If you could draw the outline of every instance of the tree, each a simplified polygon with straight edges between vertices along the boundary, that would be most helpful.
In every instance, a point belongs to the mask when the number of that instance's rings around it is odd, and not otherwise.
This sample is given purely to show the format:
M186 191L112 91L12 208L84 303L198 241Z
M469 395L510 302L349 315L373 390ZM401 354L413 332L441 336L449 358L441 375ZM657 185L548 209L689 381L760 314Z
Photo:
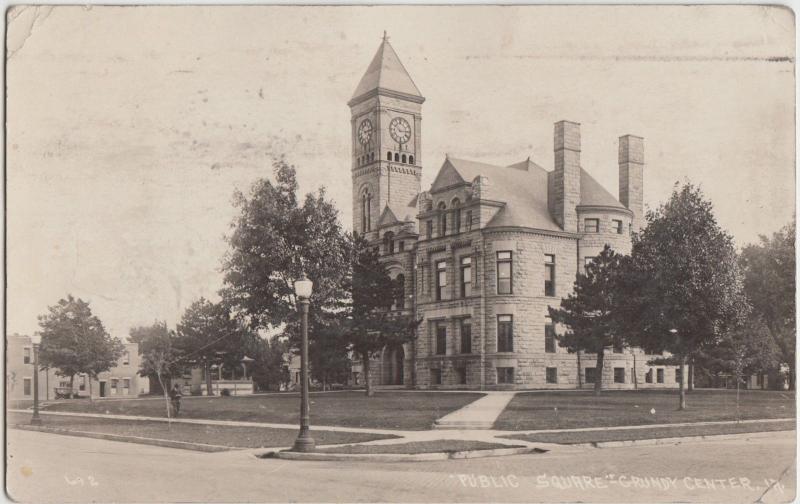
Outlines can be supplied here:
M187 308L182 317L181 321L177 326L177 337L175 341L175 348L182 353L183 357L187 363L196 362L203 367L206 379L207 395L213 395L210 365L221 359L226 351L234 351L241 350L241 338L242 334L236 320L232 318L228 309L220 303L213 303L201 297Z
M585 275L581 273L577 274L573 292L566 298L562 299L560 308L547 307L554 323L564 324L567 328L566 332L559 337L559 344L573 353L582 351L597 354L595 371L594 392L599 396L602 386L605 349L609 347L620 347L624 344L618 321L620 314L619 305L622 297L619 292L619 277L625 260L606 245L600 254L587 266Z
M274 335L269 342L261 339L247 350L249 356L254 359L249 368L250 375L259 390L280 390L281 385L289 382L289 372L284 356L289 354L289 345L280 335Z
M41 330L42 342L39 351L40 366L58 369L57 374L70 378L70 389L74 384L74 375L79 374L86 374L92 379L96 379L100 373L109 370L123 354L124 346L121 341L110 336L106 331L98 317L92 314L89 304L81 299L75 298L71 294L65 299L61 299L56 305L48 307L48 313L38 317Z
M309 367L312 378L321 383L325 391L330 383L342 383L346 381L351 371L352 366L346 342L342 334L332 334L328 332L324 336L318 337L311 341L309 347Z
M275 182L262 178L254 183L248 195L236 192L234 204L240 209L240 214L232 224L232 232L228 239L230 249L223 262L225 288L222 293L225 303L247 319L252 329L271 329L286 326L285 332L296 339L299 333L299 319L294 291L294 281L304 273L314 284L310 305L309 319L312 339L315 333L314 328L323 314L342 310L341 300L346 297L344 287L350 253L349 240L339 221L339 214L331 200L326 199L325 189L306 195L302 205L298 201L295 168L281 159L274 163Z
M357 236L353 238L350 274L350 280L347 284L349 295L349 303L346 309L338 313L337 318L321 328L321 337L341 335L348 348L362 361L367 397L373 394L370 379L370 360L385 347L392 347L414 340L416 333L415 329L421 321L415 321L411 316L390 310L398 295L398 286L390 277L385 265L380 262L377 250L367 244L363 237Z
M680 188L676 185L670 199L656 210L647 213L647 226L634 241L631 264L623 278L621 291L627 296L623 305L627 314L621 318L627 322L624 332L631 341L652 352L669 352L680 367L680 375L684 376L686 361L702 349L713 347L721 341L723 335L741 325L749 309L743 291L742 276L738 267L736 254L731 236L720 228L713 214L712 204L705 199L701 190L689 183ZM680 409L686 409L684 384L682 379L679 388Z
M791 222L770 237L760 236L760 244L752 244L744 247L740 256L740 264L744 273L744 287L747 297L755 312L765 324L770 336L781 353L781 360L789 369L789 388L794 391L796 374L795 361L796 333L795 304L795 248L796 220Z
M144 326L130 329L130 340L139 343L139 348L142 358L138 374L143 377L155 377L159 383L165 402L167 417L171 418L170 404L168 393L171 387L171 380L182 373L183 367L181 363L182 357L181 353L175 346L175 333L169 330L164 322L156 322L151 326Z

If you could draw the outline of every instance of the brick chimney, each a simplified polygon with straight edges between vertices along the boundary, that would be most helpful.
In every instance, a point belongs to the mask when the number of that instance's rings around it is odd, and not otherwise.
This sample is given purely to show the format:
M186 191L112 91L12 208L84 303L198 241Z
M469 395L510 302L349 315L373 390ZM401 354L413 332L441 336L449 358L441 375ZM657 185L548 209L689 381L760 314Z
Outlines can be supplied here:
M573 232L578 232L577 213L577 206L580 202L580 179L581 175L580 160L581 143L580 136L580 124L568 121L558 121L554 127L554 154L555 158L552 188L550 196L551 203L550 207L554 218L564 231Z
M641 228L644 216L643 199L644 138L631 135L627 135L619 137L619 153L618 157L619 167L619 201L633 212L632 230L637 233Z

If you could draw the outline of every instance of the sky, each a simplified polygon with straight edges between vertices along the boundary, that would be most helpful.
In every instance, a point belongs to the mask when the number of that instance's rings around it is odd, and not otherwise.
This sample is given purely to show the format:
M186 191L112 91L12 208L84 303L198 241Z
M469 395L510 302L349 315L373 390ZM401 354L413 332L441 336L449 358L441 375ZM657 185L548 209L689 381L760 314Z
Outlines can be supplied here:
M431 184L446 155L506 165L528 158L552 170L553 123L563 119L581 122L583 167L617 195L617 137L630 133L645 137L645 207L654 208L667 199L676 181L698 183L712 203L719 222L741 246L779 229L791 219L795 208L794 17L787 8L758 6L310 7L58 7L17 7L8 14L6 195L7 267L7 332L30 334L38 329L37 316L69 293L87 300L113 336L125 339L131 327L165 319L173 327L189 304L201 296L215 300L222 285L221 261L228 248L224 239L236 214L231 195L262 177L272 177L271 158L283 155L297 167L301 193L324 186L340 210L343 224L351 228L350 113L346 104L379 45L384 31L424 97L422 129L423 189Z

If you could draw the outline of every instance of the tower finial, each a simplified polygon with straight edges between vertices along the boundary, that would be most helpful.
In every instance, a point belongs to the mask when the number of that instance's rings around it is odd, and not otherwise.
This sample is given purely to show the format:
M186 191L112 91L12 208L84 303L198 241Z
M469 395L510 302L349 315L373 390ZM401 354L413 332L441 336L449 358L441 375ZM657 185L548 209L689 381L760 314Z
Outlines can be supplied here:
M388 37L387 32L385 29L383 32L383 39L384 41L388 40Z

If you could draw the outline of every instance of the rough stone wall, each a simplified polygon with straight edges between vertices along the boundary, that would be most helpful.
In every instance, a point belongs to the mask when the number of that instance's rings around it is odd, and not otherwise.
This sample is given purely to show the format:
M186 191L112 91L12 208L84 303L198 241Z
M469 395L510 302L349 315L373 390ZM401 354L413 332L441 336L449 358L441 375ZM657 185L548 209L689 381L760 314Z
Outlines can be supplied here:
M554 131L554 159L553 186L553 200L554 218L564 231L571 232L577 232L577 215L576 208L580 203L580 154L581 150L580 125L569 121L560 121L555 124Z

